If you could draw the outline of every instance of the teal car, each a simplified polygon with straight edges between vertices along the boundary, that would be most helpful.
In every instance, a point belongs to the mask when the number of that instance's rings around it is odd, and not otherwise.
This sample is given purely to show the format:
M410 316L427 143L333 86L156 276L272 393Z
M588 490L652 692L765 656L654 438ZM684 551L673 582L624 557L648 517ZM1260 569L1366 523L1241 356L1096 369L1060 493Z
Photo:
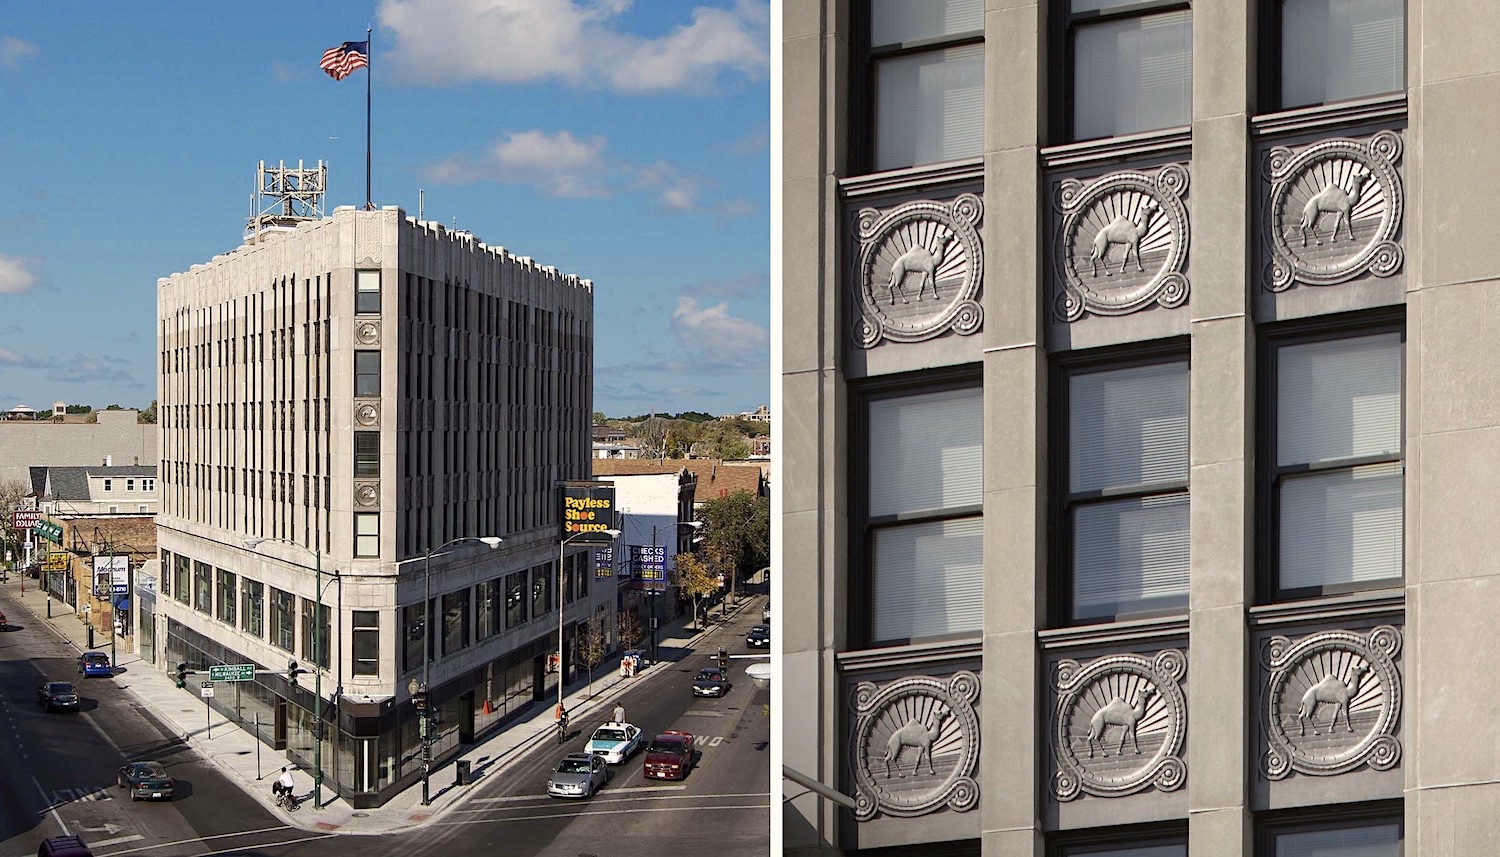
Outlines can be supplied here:
M632 755L640 749L643 743L642 731L637 727L626 722L609 721L600 726L592 735L586 746L586 752L591 755L600 757L608 764L622 764Z

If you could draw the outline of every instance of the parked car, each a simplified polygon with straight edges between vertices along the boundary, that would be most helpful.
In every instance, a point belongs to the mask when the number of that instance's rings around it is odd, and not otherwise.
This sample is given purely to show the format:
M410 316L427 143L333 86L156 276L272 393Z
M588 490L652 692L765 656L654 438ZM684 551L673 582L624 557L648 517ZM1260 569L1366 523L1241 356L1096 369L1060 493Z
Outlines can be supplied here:
M701 669L695 677L692 688L694 696L715 697L723 697L727 692L730 685L724 672L716 667Z
M643 775L648 778L681 780L685 778L693 766L695 757L694 738L691 734L673 730L656 735L648 747L643 766Z
M102 652L85 652L78 660L78 670L85 678L98 676L109 677L114 674L108 656Z
M548 780L547 793L551 797L589 798L601 788L609 778L609 770L603 758L595 755L578 753L571 753L562 758Z
M78 711L80 706L80 698L71 682L61 682L51 681L42 683L37 692L37 703L49 712L55 709Z
M129 790L131 800L172 799L174 782L159 762L151 761L136 761L119 768L117 775L117 783L120 788Z
M753 648L769 648L770 644L770 631L768 627L764 625L756 625L751 628L746 637L746 646Z
M769 604L763 608L762 615L762 622L768 625L771 620L771 608Z
M642 730L632 724L625 722L612 721L602 724L592 735L585 748L587 753L603 758L607 764L621 764L641 748L644 741Z

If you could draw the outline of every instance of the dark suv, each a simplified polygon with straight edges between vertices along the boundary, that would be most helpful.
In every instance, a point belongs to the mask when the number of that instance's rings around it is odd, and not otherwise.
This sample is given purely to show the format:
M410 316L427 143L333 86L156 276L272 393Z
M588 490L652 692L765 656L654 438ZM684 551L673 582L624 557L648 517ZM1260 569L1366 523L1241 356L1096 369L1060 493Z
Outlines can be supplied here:
M37 704L49 712L55 709L77 711L80 707L80 698L72 684L68 682L44 682L37 690Z

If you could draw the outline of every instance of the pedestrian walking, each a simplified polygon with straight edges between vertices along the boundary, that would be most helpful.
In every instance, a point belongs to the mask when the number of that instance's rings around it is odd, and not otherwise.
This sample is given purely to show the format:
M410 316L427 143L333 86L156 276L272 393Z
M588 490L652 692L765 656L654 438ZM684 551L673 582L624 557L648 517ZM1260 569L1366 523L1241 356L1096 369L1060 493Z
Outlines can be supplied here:
M623 704L617 703L613 711L613 720L616 722L625 722L626 713Z

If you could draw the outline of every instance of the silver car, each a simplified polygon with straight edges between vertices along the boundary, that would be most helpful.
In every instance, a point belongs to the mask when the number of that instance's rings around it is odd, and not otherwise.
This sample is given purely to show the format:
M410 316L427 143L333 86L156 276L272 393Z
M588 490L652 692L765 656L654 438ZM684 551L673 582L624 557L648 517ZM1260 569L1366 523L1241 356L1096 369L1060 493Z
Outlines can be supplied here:
M572 753L563 757L554 771L550 776L547 785L548 796L567 798L589 798L601 788L609 778L608 766L602 757L584 753Z

